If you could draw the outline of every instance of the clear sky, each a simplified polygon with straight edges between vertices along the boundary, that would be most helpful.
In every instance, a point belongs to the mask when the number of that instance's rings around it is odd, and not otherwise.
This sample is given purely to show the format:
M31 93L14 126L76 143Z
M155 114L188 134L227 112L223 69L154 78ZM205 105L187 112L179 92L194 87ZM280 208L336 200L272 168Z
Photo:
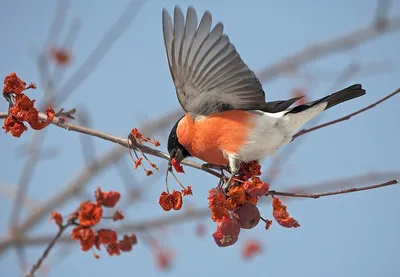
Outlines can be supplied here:
M297 229L285 229L274 223L268 232L261 225L251 231L242 231L239 242L235 246L223 249L216 246L211 236L215 226L209 217L202 219L208 230L205 237L199 239L194 232L196 222L189 222L153 232L154 237L162 240L163 245L177 252L171 271L161 272L155 267L152 254L145 245L139 244L133 252L117 257L108 257L103 251L101 260L94 259L91 254L80 251L77 244L70 248L65 260L52 266L49 276L65 277L76 276L189 276L321 276L329 277L338 276L400 276L399 258L400 246L399 200L400 186L313 200L308 199L287 202L289 210L302 226ZM147 119L154 119L179 108L165 56L161 25L161 12L164 7L172 12L174 5L178 4L185 9L190 3L201 15L206 9L211 11L214 21L224 21L225 30L247 64L256 71L273 63L315 42L327 40L366 25L373 20L377 1L370 0L338 1L198 0L148 0L142 7L137 17L93 72L73 93L62 107L89 110L92 127L118 136L124 136ZM280 190L326 182L330 179L376 172L396 171L400 176L399 113L400 95L353 119L305 136L294 143L302 143L300 147L282 170L280 177L271 185L273 189ZM310 98L320 97L328 93L338 75L353 61L366 65L377 62L390 61L394 67L390 72L356 75L340 85L345 86L361 82L367 91L366 96L339 106L324 113L321 122L339 117L368 105L399 87L399 33L391 33L352 50L313 62L304 67L305 72L318 75L313 83L291 76L263 83L268 100L282 99L290 96L290 92L297 87L307 89ZM0 77L14 71L27 82L36 82L39 89L28 94L39 100L43 92L34 58L46 37L55 9L56 1L1 0L0 5L0 27L2 51L0 55ZM59 157L39 163L29 188L29 196L37 202L47 199L67 184L85 164L81 151L79 135L51 126L48 130L44 146L58 149ZM66 81L91 52L104 33L126 8L129 1L93 1L71 1L67 20L68 24L77 16L83 24L73 48L73 62L64 77ZM127 220L137 222L141 220L167 216L157 204L159 195L164 188L163 172L148 178L140 171L132 173L130 165L125 170L133 187L136 179L145 189L142 199L126 212ZM16 187L25 159L16 149L29 142L34 131L30 131L18 140L0 132L0 183ZM181 182L193 186L194 196L184 203L200 208L207 207L207 191L218 183L216 179L201 172L187 168ZM92 179L87 189L88 195L99 185L105 189L123 190L124 186L117 170L113 167ZM11 250L0 257L0 271L2 276L21 276L16 253ZM246 240L255 238L262 242L264 252L250 261L243 261L240 254ZM6 233L12 202L8 197L0 197L0 234ZM56 226L44 219L30 234L52 234L56 232ZM114 146L95 138L92 143L98 157ZM26 249L27 262L31 265L44 250L42 246ZM156 135L165 151L165 138L175 122L171 121L166 131ZM58 209L63 213L71 212L83 196ZM400 2L392 1L390 16L400 15ZM271 218L271 207L267 203L259 208L265 217ZM0 111L7 111L6 101L0 101ZM130 163L127 154L124 162ZM152 162L160 163L155 157Z

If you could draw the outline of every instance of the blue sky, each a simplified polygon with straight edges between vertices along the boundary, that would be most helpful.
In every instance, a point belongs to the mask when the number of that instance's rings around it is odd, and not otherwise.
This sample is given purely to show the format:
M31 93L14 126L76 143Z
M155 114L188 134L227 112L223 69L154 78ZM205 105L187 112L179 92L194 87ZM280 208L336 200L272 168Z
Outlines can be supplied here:
M152 254L146 246L139 244L134 252L115 258L103 254L101 260L95 260L90 253L82 253L77 245L70 248L73 252L61 263L51 264L50 276L109 276L116 273L119 277L139 275L150 276L207 276L275 275L322 276L400 276L397 256L400 250L398 211L400 207L398 199L399 185L382 189L313 200L309 199L287 202L289 210L302 226L297 229L283 229L275 223L267 233L261 225L252 230L242 232L240 240L235 246L222 249L215 246L211 236L215 227L209 218L173 226L164 231L152 232L168 248L173 248L177 254L173 267L169 272L160 272L154 265ZM148 0L142 7L137 17L91 74L64 103L62 107L89 111L92 128L123 137L130 129L149 119L159 118L169 112L180 108L167 65L161 29L161 12L164 7L171 11L176 3L184 9L192 4L201 15L206 9L211 11L214 21L223 21L226 32L247 64L256 71L269 65L315 42L324 41L368 24L373 20L377 1L310 1L274 1L258 0L238 1L180 0L170 1ZM278 179L271 185L273 189L280 190L325 182L332 179L374 172L399 171L400 158L398 118L399 95L391 100L353 119L305 136L293 143L302 143L282 170ZM305 88L310 98L316 98L327 94L341 71L354 61L362 65L390 61L394 68L389 72L365 75L355 75L340 86L362 83L367 91L366 96L339 106L324 113L319 122L331 120L366 106L398 88L399 72L398 46L400 33L392 33L373 40L355 49L311 62L301 69L319 76L318 81L310 83L299 77L288 76L263 83L268 100L287 98L295 87ZM14 71L27 82L36 82L39 89L28 94L39 100L43 92L34 58L46 37L55 9L55 1L39 1L1 0L0 5L0 30L3 40L0 58L0 77ZM31 181L28 194L36 203L48 199L67 184L85 164L78 134L52 127L48 128L44 146L58 149L59 158L40 162ZM129 1L71 1L66 23L77 17L83 21L73 50L73 60L63 79L67 80L91 52L104 33L125 9ZM168 215L157 204L159 194L164 189L163 172L148 178L140 171L130 172L131 164L125 171L133 187L138 181L145 190L143 198L126 212L127 220L137 222L143 219L161 218ZM15 188L26 158L15 151L32 139L33 130L17 139L0 132L1 173L0 182ZM185 202L186 206L207 207L207 191L218 183L216 179L201 172L188 168L181 182L193 186L194 196ZM112 167L94 178L87 187L88 196L99 185L105 189L123 190L124 186L118 172ZM254 238L262 242L265 252L250 261L243 261L239 255L245 240ZM7 276L19 276L20 272L15 251L8 251L0 258L0 271ZM12 203L8 197L0 197L1 218L0 233L5 234ZM30 234L51 234L56 232L56 226L44 219ZM110 143L95 139L91 141L97 157L113 147ZM26 249L27 262L32 265L43 250L43 246ZM194 232L197 221L207 225L207 235L199 239ZM155 135L165 151L165 138L175 122L171 121L166 130ZM59 208L60 213L69 213L83 196ZM400 2L392 1L390 16L400 15ZM271 207L267 204L261 206L261 213L271 219ZM0 111L6 111L7 106L4 100L0 105ZM130 164L127 154L123 163Z

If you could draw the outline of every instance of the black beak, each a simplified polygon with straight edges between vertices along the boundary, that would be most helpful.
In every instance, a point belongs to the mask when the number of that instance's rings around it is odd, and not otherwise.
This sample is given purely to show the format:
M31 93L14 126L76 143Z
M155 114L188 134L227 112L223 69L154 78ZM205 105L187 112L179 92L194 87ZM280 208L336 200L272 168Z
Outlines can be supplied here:
M171 150L169 154L170 154L170 156L169 161L171 162L173 158L175 158L179 164L182 160L184 160L185 156L184 158L183 151L181 149L177 148Z
M174 148L170 153L170 158L168 162L168 170L171 171L172 169L172 159L174 159L175 158L178 163L179 163L184 160L185 157L184 156L182 150L178 148L179 149Z
M182 162L184 159L185 158L181 149L177 149L176 153L175 154L175 158L178 163Z

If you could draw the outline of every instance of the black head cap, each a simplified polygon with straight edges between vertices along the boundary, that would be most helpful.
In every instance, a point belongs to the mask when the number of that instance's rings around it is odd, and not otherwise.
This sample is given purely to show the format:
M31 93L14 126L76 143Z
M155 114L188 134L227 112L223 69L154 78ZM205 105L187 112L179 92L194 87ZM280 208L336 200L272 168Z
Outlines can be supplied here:
M176 131L180 119L179 119L174 126L171 131L168 140L168 151L171 159L175 157L178 162L180 162L191 155L190 154L184 147L184 146L179 143Z

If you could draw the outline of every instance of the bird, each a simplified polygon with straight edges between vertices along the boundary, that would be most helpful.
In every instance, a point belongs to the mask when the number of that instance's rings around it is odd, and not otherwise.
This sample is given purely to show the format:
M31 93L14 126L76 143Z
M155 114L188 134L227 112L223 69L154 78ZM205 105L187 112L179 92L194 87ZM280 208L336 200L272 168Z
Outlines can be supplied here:
M197 158L211 165L227 167L232 176L228 183L239 171L242 162L259 161L276 154L279 149L292 141L293 136L302 126L322 112L344 102L367 94L360 84L355 84L320 99L292 107L301 97L267 102L263 87L253 71L247 66L224 30L223 22L219 22L212 28L212 14L208 11L204 12L199 23L196 11L192 6L187 7L186 20L180 7L175 5L173 21L165 7L162 12L162 28L167 60L178 100L185 113L174 125L169 135L167 145L170 161L174 159L179 163L189 157Z

